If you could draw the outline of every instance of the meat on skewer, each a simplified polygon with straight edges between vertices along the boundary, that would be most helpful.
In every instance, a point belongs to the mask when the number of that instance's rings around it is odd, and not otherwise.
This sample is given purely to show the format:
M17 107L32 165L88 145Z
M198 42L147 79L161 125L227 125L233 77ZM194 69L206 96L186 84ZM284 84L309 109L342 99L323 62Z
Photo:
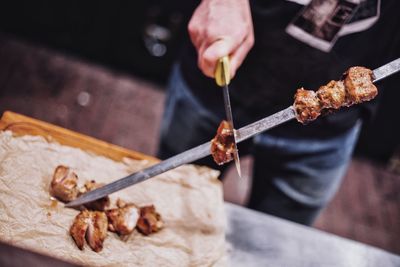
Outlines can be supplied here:
M369 69L364 67L356 66L348 69L343 75L343 79L338 81L332 80L327 84L320 87L318 91L306 90L303 88L298 88L294 98L294 102L293 106L296 113L296 119L301 123L306 124L314 120L325 111L335 110L345 106L349 106L371 100L376 97L378 91L373 82L373 72ZM211 141L211 153L218 166L233 160L234 144L234 133L230 130L228 122L222 121L218 128L216 136Z
M216 136L211 141L211 154L213 157L215 162L219 165L221 165L230 161L234 158L233 154L235 149L234 142L234 134L229 125L228 121L223 120L220 124L218 128Z
M371 100L379 93L376 87L373 83L373 72L368 68L355 66L348 69L343 75L343 80L335 81L331 81L327 84L319 88L317 92L316 92L302 88L298 89L294 98L294 108L296 112L296 117L299 122L305 124L316 119L320 115L322 111L332 109L338 109L345 106L349 106Z
M344 83L346 90L346 94L347 98L350 103L350 105L355 104L361 103L366 101L370 101L371 99L375 98L378 93L376 86L372 83L373 77L373 71L364 67L360 67L356 66L357 67L351 67L344 75Z
M298 89L295 95L295 99L294 106L298 117L303 123L307 123L316 119L321 113L321 105L316 93L316 92L310 90L306 90L302 88Z

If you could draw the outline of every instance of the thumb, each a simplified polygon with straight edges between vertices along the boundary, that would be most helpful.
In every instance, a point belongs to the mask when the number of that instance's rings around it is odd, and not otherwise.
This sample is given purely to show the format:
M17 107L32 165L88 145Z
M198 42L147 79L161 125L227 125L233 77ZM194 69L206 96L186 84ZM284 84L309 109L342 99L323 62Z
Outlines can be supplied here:
M204 49L203 53L199 55L199 66L202 71L205 75L209 77L214 78L217 61L224 56L229 55L236 49L236 45L231 39L227 38L225 39L220 39L212 43Z

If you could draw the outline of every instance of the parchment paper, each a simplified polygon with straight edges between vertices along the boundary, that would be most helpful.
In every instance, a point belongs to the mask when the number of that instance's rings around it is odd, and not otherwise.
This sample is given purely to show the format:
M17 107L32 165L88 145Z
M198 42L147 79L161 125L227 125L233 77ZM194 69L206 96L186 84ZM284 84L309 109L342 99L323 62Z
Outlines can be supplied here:
M8 243L46 254L72 262L84 265L113 266L222 266L226 264L225 253L225 239L224 235L225 219L221 185L217 178L218 172L207 168L190 165L183 166L147 181L111 195L111 204L119 197L126 201L141 205L154 204L165 222L165 227L158 233L146 237L136 231L125 240L121 240L116 234L109 232L102 251L98 253L93 252L87 245L80 251L69 234L69 229L78 211L64 208L61 202L55 208L50 198L48 187L55 167L60 164L71 167L79 177L79 183L83 184L86 180L94 179L98 182L108 182L120 178L149 164L145 161L126 160L121 163L77 149L45 141L42 137L27 136L13 137L11 132L0 132L0 239Z

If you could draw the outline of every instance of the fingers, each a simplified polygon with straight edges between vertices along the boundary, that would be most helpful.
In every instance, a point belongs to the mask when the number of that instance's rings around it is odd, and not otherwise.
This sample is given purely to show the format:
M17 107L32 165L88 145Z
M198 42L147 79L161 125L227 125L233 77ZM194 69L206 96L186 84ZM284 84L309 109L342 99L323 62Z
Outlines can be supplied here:
M234 42L228 38L220 39L210 44L209 45L205 44L199 49L198 62L199 67L203 72L206 76L213 78L216 66L218 59L224 57L222 56L230 55L233 51L237 49L238 44Z
M252 46L254 41L253 30L250 8L248 0L236 0L232 1L222 0L202 0L200 4L196 9L188 25L188 30L191 40L195 47L198 53L198 66L206 76L213 78L217 61L220 58L228 55L231 59L231 77L235 75L237 69L243 61Z
M217 61L224 56L229 55L230 57L230 69L231 79L235 76L237 70L243 62L250 49L251 49L254 43L253 35L248 35L241 43L237 43L232 40L228 38L220 39L209 45L204 44L199 48L198 59L198 65L199 67L205 75L211 78L214 78Z
M253 46L254 44L254 40L253 35L249 35L244 41L241 45L239 45L237 49L231 54L230 59L230 66L231 77L232 79L235 75L237 70L241 65L246 57L248 53Z

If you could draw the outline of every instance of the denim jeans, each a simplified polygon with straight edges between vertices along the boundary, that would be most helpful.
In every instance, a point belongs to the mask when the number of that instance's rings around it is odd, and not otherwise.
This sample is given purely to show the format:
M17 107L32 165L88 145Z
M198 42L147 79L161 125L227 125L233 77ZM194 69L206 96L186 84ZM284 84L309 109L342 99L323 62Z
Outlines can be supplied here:
M253 182L248 207L257 210L307 225L312 224L317 215L327 204L335 194L345 173L360 131L361 120L355 126L346 132L332 138L292 138L272 136L265 132L257 135L243 146L239 146L240 155L249 153L254 157L253 172ZM192 94L180 72L179 67L175 67L170 78L167 94L166 104L161 127L161 137L158 156L164 159L210 140L214 137L217 127L222 119L205 104L198 101ZM224 171L227 165L220 167L215 164L210 156L195 163L209 166L212 168Z

